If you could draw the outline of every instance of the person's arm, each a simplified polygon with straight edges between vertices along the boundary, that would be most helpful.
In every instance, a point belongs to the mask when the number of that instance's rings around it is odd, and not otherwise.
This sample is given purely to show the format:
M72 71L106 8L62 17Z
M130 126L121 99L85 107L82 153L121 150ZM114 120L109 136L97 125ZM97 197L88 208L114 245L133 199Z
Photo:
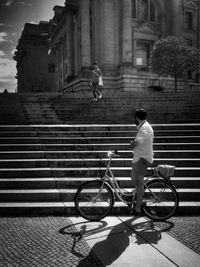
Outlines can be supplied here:
M138 146L138 145L143 143L149 136L148 132L145 128L141 128L138 133L136 137L133 141L131 141L130 145L131 149L133 149Z
M130 147L132 149L133 149L140 144L139 143L135 138L132 142L131 140Z

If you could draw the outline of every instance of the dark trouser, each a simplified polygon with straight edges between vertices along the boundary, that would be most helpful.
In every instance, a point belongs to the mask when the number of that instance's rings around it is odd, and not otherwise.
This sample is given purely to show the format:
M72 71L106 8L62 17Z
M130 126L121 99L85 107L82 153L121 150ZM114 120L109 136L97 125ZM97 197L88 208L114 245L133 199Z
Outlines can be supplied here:
M143 180L145 175L147 171L147 169L150 164L149 162L142 158L140 158L137 162L133 163L132 164L132 168L131 177L135 187L136 187L136 192L137 196L136 203L136 207L137 211L139 211L141 207L142 203L143 196L144 192L144 182Z
M99 97L101 95L99 91L98 90L98 82L94 82L96 83L92 83L92 87L94 98L97 98L97 94Z

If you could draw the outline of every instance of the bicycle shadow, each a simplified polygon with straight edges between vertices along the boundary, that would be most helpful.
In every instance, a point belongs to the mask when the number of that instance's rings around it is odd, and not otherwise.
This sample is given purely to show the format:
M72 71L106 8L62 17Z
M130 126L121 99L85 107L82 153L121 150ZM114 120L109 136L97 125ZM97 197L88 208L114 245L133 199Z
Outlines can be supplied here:
M108 230L112 228L108 227L107 226L107 222L103 221L95 222L85 221L77 223L68 225L67 226L60 229L59 232L61 234L70 236L70 249L69 251L75 256L80 259L87 258L86 262L89 263L85 266L90 266L91 261L99 266L103 266L99 259L98 258L94 253L95 252L90 251L90 248L85 240L85 237L96 234L97 233L104 232L106 228ZM86 251L88 251L88 255L86 257ZM92 224L92 228L91 229L90 224ZM67 240L68 240L69 243L69 237ZM83 249L84 246L84 251Z
M106 266L111 264L119 258L132 242L139 246L143 244L157 244L162 238L162 232L166 232L173 228L174 224L168 221L166 221L159 229L156 223L152 221L140 222L137 223L136 219L133 218L126 221L122 221L118 224L112 227L111 231L108 234L105 239L98 242L92 247L90 253L84 258L80 260L78 267L88 266L91 260L91 256L95 253L99 259L103 259L102 266ZM104 231L107 231L109 227L105 227ZM103 233L103 229L99 230Z

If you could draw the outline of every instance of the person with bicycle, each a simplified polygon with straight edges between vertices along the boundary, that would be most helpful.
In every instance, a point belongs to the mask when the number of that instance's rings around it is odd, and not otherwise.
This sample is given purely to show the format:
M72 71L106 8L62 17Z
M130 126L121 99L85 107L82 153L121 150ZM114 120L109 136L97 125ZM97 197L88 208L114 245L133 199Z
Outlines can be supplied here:
M147 171L148 166L153 163L153 143L154 133L153 129L150 124L146 121L147 113L145 110L140 108L141 109L136 109L135 114L135 122L137 126L137 133L135 138L132 142L131 140L130 146L133 151L134 155L133 159L132 164L131 178L136 188L136 200L135 211L137 214L141 213L141 209L143 196L144 192L144 177Z

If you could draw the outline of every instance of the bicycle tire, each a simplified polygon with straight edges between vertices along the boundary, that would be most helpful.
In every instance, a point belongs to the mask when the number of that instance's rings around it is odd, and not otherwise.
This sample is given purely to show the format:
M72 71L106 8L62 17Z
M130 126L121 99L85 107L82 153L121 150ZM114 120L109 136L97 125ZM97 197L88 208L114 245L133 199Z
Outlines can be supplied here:
M93 180L95 181L90 181L83 184L77 191L75 197L75 205L76 209L81 216L87 220L94 221L98 221L104 218L111 211L114 204L114 196L113 192L109 186L105 183L104 184L101 192L97 200L95 197L98 193L103 183L102 181L97 181Z
M179 200L178 195L175 188L170 182L166 181L163 179L155 179L148 182L147 183L148 188L145 188L144 195L143 211L147 217L156 221L161 221L166 220L172 216L176 211L178 207L179 203ZM151 193L153 192L154 194Z

